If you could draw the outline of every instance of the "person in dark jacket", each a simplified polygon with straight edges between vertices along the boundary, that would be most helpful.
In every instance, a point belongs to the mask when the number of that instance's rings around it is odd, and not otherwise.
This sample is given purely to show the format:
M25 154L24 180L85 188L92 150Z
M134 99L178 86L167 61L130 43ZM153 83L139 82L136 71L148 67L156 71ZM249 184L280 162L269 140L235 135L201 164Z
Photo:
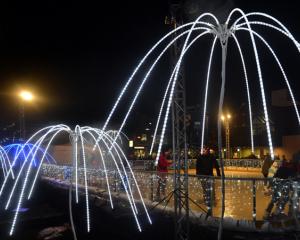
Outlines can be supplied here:
M265 179L264 184L265 188L267 188L268 183L267 179L269 174L269 170L273 164L274 162L274 160L272 159L270 154L268 152L267 155L266 155L263 163L262 168L261 170L263 175Z
M213 170L215 167L217 174L217 176L221 176L219 165L214 155L210 153L210 149L208 148L203 148L203 153L198 156L196 163L196 175L198 175L198 177L201 183L203 191L203 197L208 211L208 215L212 215L212 204L211 200L214 199L214 184L213 178L209 178L204 176L213 176Z
M213 170L215 167L217 174L217 176L221 176L220 171L219 165L214 155L210 153L210 149L208 148L204 148L203 153L198 156L196 163L196 174L198 175L213 176Z

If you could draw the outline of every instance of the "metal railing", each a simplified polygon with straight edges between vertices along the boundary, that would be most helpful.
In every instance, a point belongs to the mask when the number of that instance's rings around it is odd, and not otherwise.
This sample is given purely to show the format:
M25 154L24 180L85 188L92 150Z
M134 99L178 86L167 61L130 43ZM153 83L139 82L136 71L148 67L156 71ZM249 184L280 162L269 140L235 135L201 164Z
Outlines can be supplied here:
M274 179L268 178L247 178L225 177L225 217L235 220L249 220L254 222L263 220L266 211L273 199L275 212L281 207L285 207L277 213L282 214L283 212L294 219L298 217L299 209L299 203L300 185L298 179L280 181L278 179L275 185ZM189 196L191 201L190 210L197 213L208 213L215 217L219 217L221 213L221 183L219 177L199 176L189 175ZM136 170L134 173L140 189L143 194L143 198L154 204L165 205L169 207L173 207L173 197L166 198L173 189L174 174L170 173L162 174L151 171L142 171ZM55 165L50 165L44 164L42 168L42 175L50 178L64 180L69 178L72 167L62 167ZM104 171L92 169L87 169L88 173L88 185L101 189L105 191L107 189ZM119 193L124 193L124 187L119 175L116 171L107 171L109 183L112 192ZM124 181L132 186L134 197L139 198L133 180L130 178ZM84 185L84 179L83 169L79 169L78 175L79 179L78 183ZM265 187L269 186L270 192L273 188L273 193L266 194Z

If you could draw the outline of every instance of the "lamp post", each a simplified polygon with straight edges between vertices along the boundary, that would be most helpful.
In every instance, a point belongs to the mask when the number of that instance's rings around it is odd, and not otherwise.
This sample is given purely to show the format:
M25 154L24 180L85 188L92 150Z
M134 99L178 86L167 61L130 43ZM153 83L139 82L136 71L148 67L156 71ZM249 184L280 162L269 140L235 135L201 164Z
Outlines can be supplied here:
M33 99L34 98L32 93L31 92L26 90L23 90L19 92L20 104L20 139L26 140L25 139L26 134L25 125L25 102L31 102Z
M232 115L228 114L226 116L222 115L221 118L221 119L223 122L225 126L225 130L226 146L226 157L227 159L231 158L230 143L230 122L231 116Z

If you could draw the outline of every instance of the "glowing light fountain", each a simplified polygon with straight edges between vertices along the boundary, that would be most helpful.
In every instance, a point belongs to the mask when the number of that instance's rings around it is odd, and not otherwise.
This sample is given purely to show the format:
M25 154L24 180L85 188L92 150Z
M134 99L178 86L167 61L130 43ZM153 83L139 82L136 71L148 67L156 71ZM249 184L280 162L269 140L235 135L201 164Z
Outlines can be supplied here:
M22 145L21 144L13 159L11 165L13 166L18 162L20 157L24 158L20 167L16 173L16 177L12 185L9 181L9 174L13 172L13 167L10 167L6 174L0 190L0 196L3 194L4 188L11 188L6 201L5 209L9 208L12 202L13 197L17 195L18 183L22 186L19 194L15 213L10 231L10 236L14 232L18 214L25 197L30 200L35 184L39 175L41 168L48 154L49 149L54 140L62 133L67 134L71 142L73 151L73 158L70 163L72 171L72 176L70 176L70 195L69 205L70 215L74 238L76 239L75 229L73 225L72 208L72 186L75 180L75 192L76 204L79 200L78 193L79 181L79 170L83 171L86 208L87 230L89 232L90 228L89 197L87 175L88 168L90 164L86 159L86 152L89 151L89 145L94 146L96 142L97 160L101 161L98 169L104 171L110 203L113 209L113 202L108 177L109 171L116 169L124 187L133 214L138 228L141 232L141 228L138 216L138 209L133 196L133 187L125 183L130 176L133 179L135 188L136 188L144 210L150 223L151 221L136 180L125 155L118 143L109 151L109 147L112 143L114 139L107 133L101 130L90 127L83 127L77 126L72 131L68 126L60 124L43 128L37 132ZM40 150L42 145L44 147L36 168L33 167L34 162ZM111 161L114 163L114 169L107 169L107 163ZM95 141L101 134L102 138L100 142ZM29 151L24 151L27 146ZM32 178L28 177L32 174ZM104 152L109 153L104 155Z
M240 9L236 8L229 15L225 23L220 23L216 17L210 13L201 14L194 22L190 22L179 26L162 37L146 54L141 60L129 78L118 97L102 128L103 133L105 131L125 94L131 84L138 73L143 69L147 69L146 63L152 62L143 78L140 81L139 87L134 95L111 147L112 148L120 133L127 122L129 116L133 109L144 86L155 67L166 52L176 41L180 40L184 43L177 63L172 71L165 90L157 120L153 136L153 140L150 153L152 153L158 132L160 132L160 139L157 151L156 165L160 154L165 134L167 122L179 72L185 55L193 44L201 38L205 36L213 36L212 46L210 52L208 67L206 75L202 125L201 148L203 150L204 140L204 134L205 118L207 110L207 99L209 90L210 72L213 55L217 40L219 40L222 50L222 79L219 103L218 137L219 153L221 153L222 142L221 131L221 120L225 88L225 80L227 48L229 39L233 39L237 46L242 64L245 81L246 91L248 101L251 148L254 153L251 99L245 57L238 39L238 32L246 32L250 35L251 44L254 54L261 96L267 134L267 138L271 157L274 158L274 154L269 121L269 117L265 94L261 63L256 45L257 40L263 43L274 58L281 72L293 103L299 125L300 127L300 118L293 92L286 74L282 65L274 51L266 40L256 31L252 28L258 25L273 29L282 34L294 43L300 53L300 44L295 39L288 29L277 19L267 14L258 12L254 12L246 14ZM223 161L221 158L222 176L222 220L224 216L224 177ZM231 21L234 15L240 15L235 21ZM262 21L255 20L257 17L265 19ZM102 138L101 134L97 140L99 142ZM220 221L220 229L222 229L222 221ZM163 116L163 121L160 120Z
M10 164L9 156L7 154L6 150L1 145L0 148L0 162L3 174L3 178L8 177L9 171L12 167L11 162ZM14 179L14 175L13 170L10 172L11 174L12 179Z
M34 151L30 149L35 148L35 146L34 145L29 143L23 146L23 144L21 143L12 143L14 144L10 144L6 145L3 147L9 159L14 159L14 156L18 155L18 152L21 151L19 154L18 161L19 159L18 163L17 160L13 166L14 167L20 164L20 167L22 163L26 158L26 157L31 150L31 152ZM48 153L45 153L45 151L46 150L41 147L40 146L37 150L37 152L34 159L33 160L33 166L36 167L38 166L38 163L41 158L42 160L42 156L45 154L45 159L48 164L56 164L56 162L54 158Z
M112 138L118 140L120 144L123 144L123 140L122 137L126 139L128 142L129 140L129 139L127 135L123 132L121 131L119 134L118 130L114 130L110 129L111 130L107 130L106 133L107 134Z

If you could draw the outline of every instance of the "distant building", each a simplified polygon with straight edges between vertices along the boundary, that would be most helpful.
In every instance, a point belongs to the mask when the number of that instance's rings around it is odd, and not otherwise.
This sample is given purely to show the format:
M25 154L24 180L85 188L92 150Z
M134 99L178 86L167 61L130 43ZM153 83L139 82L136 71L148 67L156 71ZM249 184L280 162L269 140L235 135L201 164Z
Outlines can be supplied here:
M272 92L272 96L271 94L272 100L272 106L277 107L289 107L293 106L293 103L290 95L288 89L284 88L285 89L281 89L273 91ZM296 104L299 105L299 102L297 101L296 100Z

